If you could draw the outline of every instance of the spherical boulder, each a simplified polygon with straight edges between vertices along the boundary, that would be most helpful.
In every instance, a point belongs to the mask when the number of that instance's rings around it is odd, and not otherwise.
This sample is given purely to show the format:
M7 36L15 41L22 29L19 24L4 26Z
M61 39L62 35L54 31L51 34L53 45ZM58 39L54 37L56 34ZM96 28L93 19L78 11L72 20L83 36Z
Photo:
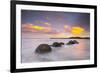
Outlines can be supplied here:
M52 50L52 48L47 44L41 44L36 48L35 52L40 54L47 53L51 52Z
M79 44L79 42L75 40L72 41L76 44Z
M55 42L51 45L54 47L61 47L61 44L57 42Z

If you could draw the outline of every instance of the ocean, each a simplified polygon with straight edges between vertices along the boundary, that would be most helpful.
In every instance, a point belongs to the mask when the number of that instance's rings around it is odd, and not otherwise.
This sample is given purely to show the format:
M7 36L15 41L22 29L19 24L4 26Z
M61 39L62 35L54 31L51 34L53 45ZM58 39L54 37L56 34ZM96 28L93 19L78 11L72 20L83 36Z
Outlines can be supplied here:
M23 63L27 63L42 62L57 61L64 61L79 60L86 60L90 59L90 39L34 39L22 38L21 51L21 62ZM61 47L51 47L52 49L52 51L48 53L44 54L39 54L35 53L36 48L41 44L45 44L52 45L53 42L61 42L65 43L65 45L64 45ZM79 44L67 45L66 44L67 43L71 40L76 40L80 43Z

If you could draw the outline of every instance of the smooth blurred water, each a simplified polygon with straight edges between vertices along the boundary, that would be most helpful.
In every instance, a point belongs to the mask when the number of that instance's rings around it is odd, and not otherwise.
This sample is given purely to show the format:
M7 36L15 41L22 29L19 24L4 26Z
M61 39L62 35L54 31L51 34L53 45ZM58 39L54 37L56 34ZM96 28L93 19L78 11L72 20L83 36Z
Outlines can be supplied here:
M51 61L60 61L75 60L85 60L90 59L90 40L88 39L22 39L22 43L21 54L21 62L23 63L38 62L43 62L48 61L46 62ZM39 44L47 44L52 45L53 42L64 42L65 44L65 45L64 45L61 47L56 47L58 48L52 47L52 52L45 54L36 54L35 51L38 45L39 47ZM70 45L66 45L66 42L67 44L69 40L70 41L71 40L76 40L80 43L78 44Z

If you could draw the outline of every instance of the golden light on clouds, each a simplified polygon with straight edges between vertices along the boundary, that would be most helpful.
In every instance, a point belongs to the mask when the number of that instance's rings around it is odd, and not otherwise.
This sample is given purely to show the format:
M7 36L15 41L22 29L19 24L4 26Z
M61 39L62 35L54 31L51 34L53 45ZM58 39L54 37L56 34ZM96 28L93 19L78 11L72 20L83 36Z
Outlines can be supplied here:
M65 25L63 26L63 30L59 30L59 32L57 28L56 30L51 26L41 26L29 23L25 24L24 23L22 27L24 32L29 32L38 33L42 33L46 35L49 35L49 37L54 38L66 38L78 36L89 36L89 33L85 31L85 29L81 27L77 26L73 26ZM45 25L49 25L49 23L45 23ZM86 35L86 33L87 33L87 34Z
M52 28L50 27L44 27L43 33L44 32L49 33L47 32L52 32Z
M43 30L44 28L43 27L31 24L26 24L22 26L25 28L26 28L38 30Z
M65 33L61 32L63 33L58 33L50 35L49 36L49 37L54 38L69 38L71 36L67 36Z
M39 30L43 30L44 28L40 26L32 26L33 29Z
M48 26L50 26L50 23L46 22L44 24Z
M80 34L83 32L84 32L84 28L80 27L72 27L71 33L73 34L77 34L75 35Z
M64 28L67 29L69 27L66 25L64 25Z
M21 27L24 29L28 30L29 32L29 30L33 32L44 32L45 33L52 32L52 28L49 26L44 27L46 26L40 26L28 23L29 24L25 24Z

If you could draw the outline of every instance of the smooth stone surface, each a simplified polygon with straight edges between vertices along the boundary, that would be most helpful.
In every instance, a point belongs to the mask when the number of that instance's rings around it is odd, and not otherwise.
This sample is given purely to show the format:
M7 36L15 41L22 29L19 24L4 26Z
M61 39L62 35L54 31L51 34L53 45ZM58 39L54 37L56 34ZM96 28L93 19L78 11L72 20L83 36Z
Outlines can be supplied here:
M55 42L51 45L54 47L61 47L61 44L57 42Z
M67 45L78 44L79 44L79 42L75 40L70 40L67 44Z
M41 44L36 48L35 52L40 54L47 53L51 52L52 50L52 48L47 44Z

